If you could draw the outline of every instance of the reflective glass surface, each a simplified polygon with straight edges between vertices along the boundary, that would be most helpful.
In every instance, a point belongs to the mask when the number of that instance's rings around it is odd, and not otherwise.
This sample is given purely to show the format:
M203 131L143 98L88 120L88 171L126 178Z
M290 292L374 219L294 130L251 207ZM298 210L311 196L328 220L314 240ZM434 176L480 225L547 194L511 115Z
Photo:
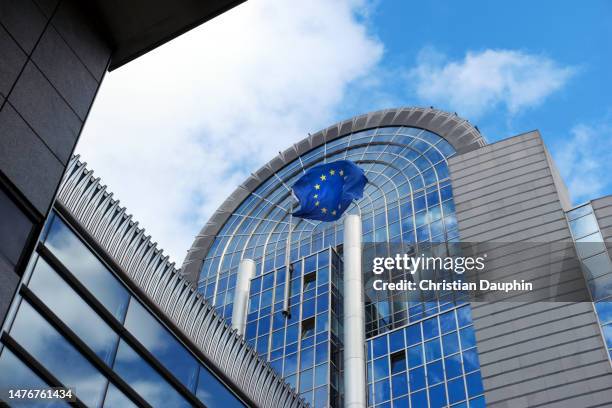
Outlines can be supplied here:
M48 230L45 244L53 253L78 279L90 292L96 296L119 321L123 321L129 298L129 294L127 290L113 275L108 269L66 225L59 217L55 216Z
M4 393L11 389L13 390L22 389L44 389L50 387L39 378L22 362L10 351L5 347L0 356L0 389ZM68 404L60 401L46 401L42 400L35 402L28 400L15 399L11 401L11 406L16 407L38 407L43 408L68 407Z
M483 388L473 326L472 327L470 307L466 305L439 315L374 338L368 341L366 346L367 356L368 406L373 407L409 407L409 400L413 407L444 407L462 403L471 406L484 406Z
M191 405L172 387L146 362L128 345L121 339L118 349L113 368L123 379L133 387L135 391L139 394L151 405L157 407L167 406L176 407L190 407Z
M106 393L103 407L108 408L119 407L132 408L132 407L136 408L139 407L135 404L120 391L110 382Z
M350 160L362 167L369 181L362 198L346 211L361 214L363 241L416 244L459 240L447 159L455 153L454 148L440 136L421 129L407 127L383 127L350 134L316 147L288 164L254 190L224 224L204 258L198 288L229 321L239 261L244 257L256 261L256 277L252 280L245 337L307 401L316 406L342 406L339 350L342 348L342 282L341 283L343 226L342 220L326 223L311 220L293 219L290 258L295 270L288 283L284 271L289 220L288 210L292 205L290 186L308 169L322 163ZM425 320L422 333L410 333L409 344L394 331L418 321L442 314L462 303L455 299L409 302L401 293L390 298L384 291L367 291L365 294L366 338L378 336L385 340L384 346L374 342L372 352L379 355L370 361L371 374L377 376L368 389L371 396L376 394L384 405L393 399L399 406L409 406L412 397L414 406L427 406L428 400L435 404L447 403L443 356L461 356L461 332L443 333L440 336L438 323L435 327ZM290 284L290 317L288 320L281 313L285 284ZM422 382L423 392L400 392L410 388L406 366L416 367L412 375L415 384ZM328 390L323 385L324 374L328 376ZM390 332L389 345L381 334ZM425 405L415 405L418 401L425 401ZM457 369L453 359L451 369ZM464 341L471 341L467 333Z
M67 387L74 389L79 399L89 406L96 406L101 402L107 381L105 377L101 374L59 333L23 299L11 328L11 336L58 379Z
M133 390L154 407L188 407L193 406L143 355L135 350L140 346L129 346L122 328L121 336L112 328L113 324L103 312L105 307L115 318L137 341L146 350L196 397L207 399L206 406L212 406L211 395L226 408L243 407L238 398L203 366L151 312L140 303L122 283L58 215L52 214L46 226L46 245L68 271L56 265L56 261L42 253L34 255L24 281L32 292L84 345L78 346L69 340L70 333L61 334L61 325L43 310L41 314L34 309L27 297L17 297L15 317L7 324L7 331L21 347L63 384L74 389L77 397L88 406L121 407L135 406L133 402L84 357L88 348L131 386ZM5 347L0 358L0 384L21 384L25 388L40 388L42 381ZM102 305L98 306L90 297L96 298ZM85 289L74 283L75 277Z
M194 357L178 342L174 336L169 333L165 327L146 310L140 302L132 298L129 305L125 323L126 328L135 336L146 349L150 352L184 384L190 390L195 391L195 385L198 365Z
M117 343L118 336L90 306L80 297L74 291L42 258L38 258L32 276L29 281L28 286L43 302L103 360L108 364L111 364Z
M576 250L581 262L590 293L594 301L595 310L601 327L603 338L612 362L612 295L612 263L591 204L587 204L566 212L573 238L576 243Z
M226 387L214 376L205 368L201 367L200 369L196 394L199 400L203 402L208 408L244 408L245 406L232 394L228 392Z

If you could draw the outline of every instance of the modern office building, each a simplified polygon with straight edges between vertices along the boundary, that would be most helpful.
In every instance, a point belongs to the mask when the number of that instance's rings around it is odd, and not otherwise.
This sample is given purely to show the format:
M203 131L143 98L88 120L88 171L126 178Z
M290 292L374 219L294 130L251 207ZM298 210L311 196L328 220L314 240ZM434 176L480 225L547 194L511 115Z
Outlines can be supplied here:
M608 196L575 209L537 130L488 144L476 127L456 115L429 108L403 108L374 112L344 121L311 135L278 155L236 189L199 233L180 271L232 326L314 407L594 407L612 406L612 371L609 350L612 344L612 311L606 299L612 287L609 239L612 234L612 201ZM451 294L409 302L403 294L391 295L370 290L369 277L361 268L359 246L373 242L420 244L458 241L496 243L502 250L490 254L497 272L519 279L544 279L538 301L519 296L509 301L478 302ZM310 167L343 159L352 160L364 169L369 181L363 197L336 223L289 218L293 203L289 187ZM565 289L592 295L596 301L559 301L561 292ZM507 255L508 246L517 243L528 244L520 262ZM585 249L580 242L600 243ZM558 242L560 250L550 249Z
M84 164L74 157L71 161L55 202L11 306L0 336L0 406L4 402L10 406L145 407L299 407L306 406L289 386L214 310L206 300L183 278L146 233ZM72 401L29 399L9 394L9 390L41 390L50 387L71 388L74 393Z
M192 28L239 4L243 0L220 0L200 2L185 0L146 2L134 0L111 1L45 0L0 0L0 322L4 320L7 309L35 245L90 109L107 70L115 69Z

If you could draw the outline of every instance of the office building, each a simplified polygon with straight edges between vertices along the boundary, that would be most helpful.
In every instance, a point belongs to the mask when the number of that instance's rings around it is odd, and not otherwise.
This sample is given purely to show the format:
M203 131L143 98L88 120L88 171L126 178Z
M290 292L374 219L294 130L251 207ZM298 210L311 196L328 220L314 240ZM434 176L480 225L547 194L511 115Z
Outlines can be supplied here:
M598 407L612 405L612 369L608 350L612 344L611 311L606 300L612 276L607 240L612 231L609 197L572 209L569 195L537 130L488 144L477 128L456 115L429 108L400 108L369 113L339 123L313 134L282 152L245 181L225 201L196 238L181 271L264 359L314 407ZM538 303L518 297L509 302L475 302L453 295L420 301L406 301L403 294L393 295L368 290L368 276L360 273L360 244L375 242L414 244L458 241L507 244L526 243L531 249L529 261L513 263L501 253L492 253L497 270L519 279L546 279ZM364 169L369 181L363 197L350 208L342 219L330 223L289 218L294 202L289 188L309 167L342 159L352 160ZM596 301L558 301L562 284L595 297ZM592 252L580 250L580 241L605 243ZM290 273L286 273L286 246L290 245ZM552 243L560 243L563 250L552 251Z
M231 328L180 274L146 233L84 164L74 157L69 164L56 201L25 272L4 324L0 338L0 401L13 406L30 406L43 405L50 400L10 398L9 390L33 390L54 387L71 388L75 394L69 405L84 407L212 407L234 408L250 406L269 407L306 407L295 392ZM56 399L51 406L66 405Z

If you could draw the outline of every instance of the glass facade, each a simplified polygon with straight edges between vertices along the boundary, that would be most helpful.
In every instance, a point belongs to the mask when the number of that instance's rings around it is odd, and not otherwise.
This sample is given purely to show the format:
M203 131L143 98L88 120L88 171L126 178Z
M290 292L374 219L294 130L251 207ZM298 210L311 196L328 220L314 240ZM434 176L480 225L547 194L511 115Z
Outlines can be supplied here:
M235 394L226 386L197 358L156 318L57 214L51 214L37 252L32 258L21 289L13 305L12 315L5 324L0 351L0 389L17 388L38 388L61 385L75 390L76 397L87 407L118 407L141 406L143 402L154 407L188 407L199 406L231 408L245 406ZM57 401L43 406L64 405Z
M368 340L366 347L367 355L368 405L374 407L458 407L484 407L485 403L475 338L469 306L465 305L410 325L403 329L394 331Z
M612 298L609 294L612 287L612 263L591 204L585 204L566 213L572 235L576 244L576 248L594 305L608 352L612 363Z
M294 269L290 282L291 318L283 317L282 310L284 292L286 247L292 201L290 187L310 167L339 160L351 160L363 168L369 180L362 199L352 205L346 212L361 215L364 243L385 242L416 246L422 243L458 241L458 233L447 161L456 151L444 138L426 130L408 127L380 127L346 135L314 148L286 165L254 190L226 221L210 247L202 265L198 288L226 319L231 319L238 266L241 259L253 259L256 264L256 276L252 281L245 337L257 350L281 374L315 407L341 406L343 393L342 374L342 252L343 220L325 223L294 219L290 257ZM373 341L404 333L406 327L423 327L423 335L429 340L429 321L438 321L438 316L447 315L460 305L469 315L469 306L454 297L409 301L403 293L390 298L383 292L366 291L365 298L367 347L371 347ZM441 377L445 400L463 406L484 406L475 345L447 356L474 364L463 368L459 376ZM373 381L369 391L370 406L391 404L392 376L387 373L387 382ZM426 390L425 406L438 406L439 387ZM419 389L411 388L408 380L408 391L400 397L419 399L422 393ZM447 354L442 354L431 367L443 367ZM473 329L456 324L455 336ZM460 381L464 384L462 394L453 393ZM404 343L403 354L407 355L409 348ZM426 373L428 361L420 368ZM390 397L384 400L385 391Z

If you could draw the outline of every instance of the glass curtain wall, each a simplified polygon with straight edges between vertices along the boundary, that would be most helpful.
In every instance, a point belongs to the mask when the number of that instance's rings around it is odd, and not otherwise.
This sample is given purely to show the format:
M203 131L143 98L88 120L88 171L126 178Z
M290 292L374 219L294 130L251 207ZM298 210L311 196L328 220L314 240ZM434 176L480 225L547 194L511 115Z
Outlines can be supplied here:
M612 362L612 298L609 294L612 287L612 263L591 204L585 204L567 212L567 217L576 248L594 305L611 362Z
M198 288L225 318L230 320L238 265L243 257L256 261L256 277L252 281L246 337L280 374L286 377L314 407L338 406L342 399L332 394L337 389L342 396L341 354L334 355L334 347L320 346L326 342L341 344L343 334L340 324L342 313L338 305L342 303L341 267L328 269L336 253L341 263L343 230L342 219L331 224L295 218L289 257L296 268L291 281L291 319L284 318L281 312L284 293L286 245L290 219L289 212L294 204L289 188L312 166L339 160L351 160L363 168L369 180L362 199L351 206L346 212L360 214L363 225L363 241L367 243L385 242L412 245L458 241L458 233L447 161L455 152L453 146L440 136L422 129L406 127L380 127L343 136L313 149L285 166L251 193L229 218L216 237L203 263ZM371 338L389 333L401 333L409 323L420 327L422 319L429 319L460 306L469 313L469 305L454 300L409 302L405 299L366 292L366 337ZM445 400L478 407L484 406L484 398L467 399L477 395L478 389L472 387L471 393L463 387L463 400L444 392ZM314 358L310 353L310 344L304 348L299 342L302 333L313 333ZM317 375L317 364L324 366L324 355L328 355L329 364L338 366L337 381L334 371L320 368L322 374ZM369 393L371 407L380 402L372 388ZM329 376L331 386L326 390L321 387L323 376ZM478 360L476 350L473 346L468 354ZM334 274L339 271L338 284L333 284ZM462 369L462 382L468 372ZM382 404L392 404L387 398ZM479 372L471 368L470 374Z
M74 390L78 400L88 407L120 407L138 406L140 401L155 407L187 407L200 406L229 408L245 406L228 388L187 350L183 345L127 288L58 215L52 215L48 223L40 246L30 263L28 277L18 299L14 304L14 316L5 325L0 352L0 389L17 388L38 388L51 386L50 379ZM11 405L19 406L21 401L11 401ZM52 406L65 404L56 401Z

